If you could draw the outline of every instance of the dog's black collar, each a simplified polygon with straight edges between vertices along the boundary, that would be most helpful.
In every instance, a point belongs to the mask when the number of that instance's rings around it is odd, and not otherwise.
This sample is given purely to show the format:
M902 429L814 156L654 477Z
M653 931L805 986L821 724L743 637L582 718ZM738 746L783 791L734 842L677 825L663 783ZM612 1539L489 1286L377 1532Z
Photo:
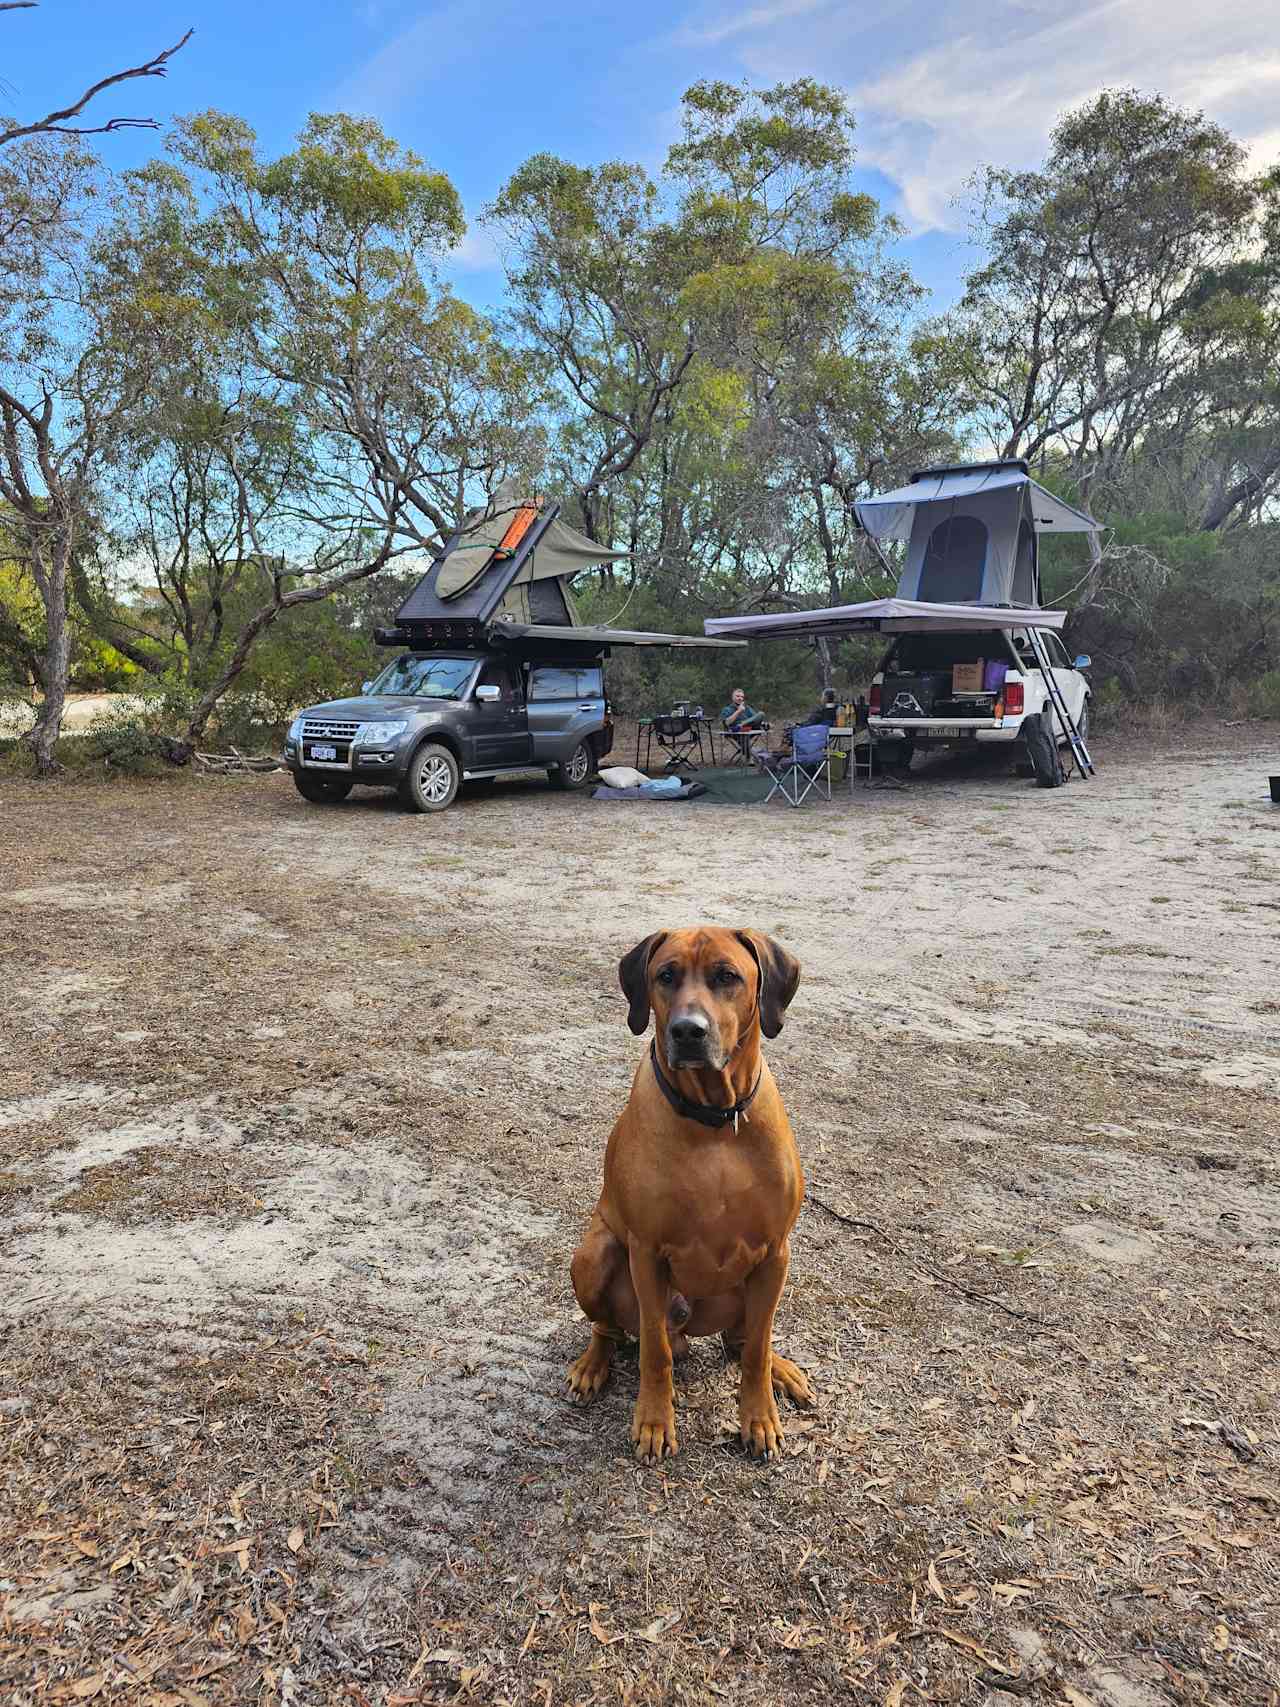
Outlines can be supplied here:
M718 1107L694 1102L684 1097L666 1078L660 1067L655 1039L651 1044L651 1063L658 1086L670 1104L681 1116L713 1129L720 1129L732 1122L736 1130L738 1121L754 1100L761 1085L763 1067L757 1077L755 1083L747 1095L729 1107Z

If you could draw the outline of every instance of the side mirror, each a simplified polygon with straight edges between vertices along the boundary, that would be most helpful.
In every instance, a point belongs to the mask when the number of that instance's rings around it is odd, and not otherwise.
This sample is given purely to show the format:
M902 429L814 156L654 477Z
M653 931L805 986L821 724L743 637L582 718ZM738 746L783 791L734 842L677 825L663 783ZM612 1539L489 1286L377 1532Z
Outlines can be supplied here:
M1091 655L1081 653L1074 660L1073 667L1077 670L1085 670L1091 667Z
M361 683L361 693L367 695L372 687L372 680L367 680Z
M485 703L497 702L501 697L501 689L496 684L481 684L475 690L474 697L478 702Z

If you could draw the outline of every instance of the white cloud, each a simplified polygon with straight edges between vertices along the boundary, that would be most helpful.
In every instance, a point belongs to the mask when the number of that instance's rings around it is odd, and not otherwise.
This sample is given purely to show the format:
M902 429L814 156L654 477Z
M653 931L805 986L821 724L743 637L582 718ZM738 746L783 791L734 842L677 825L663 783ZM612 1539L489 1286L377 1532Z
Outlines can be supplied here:
M492 227L470 224L459 245L448 254L447 262L448 270L463 273L499 269L502 265L502 254L499 246L500 236Z
M768 0L768 3L753 5L737 12L719 13L700 22L687 21L676 34L675 41L684 46L714 46L770 27L831 6L833 0Z
M455 2L433 8L400 31L343 80L334 95L335 106L343 110L386 119L442 74L452 71L463 61L473 61L480 47L507 24L511 7L496 3L482 12L460 0Z
M899 187L904 216L915 229L956 229L965 222L957 203L976 168L987 163L1019 167L1037 163L1059 113L1110 87L1132 86L1206 112L1244 143L1255 166L1269 164L1277 157L1275 116L1280 104L1280 47L1275 38L1276 0L1244 0L1234 8L1206 6L1197 0L962 0L888 0L876 15L855 7L815 8L802 30L770 18L751 24L752 11L741 12L733 43L746 71L762 80L813 74L844 85L859 125L859 160L880 170Z

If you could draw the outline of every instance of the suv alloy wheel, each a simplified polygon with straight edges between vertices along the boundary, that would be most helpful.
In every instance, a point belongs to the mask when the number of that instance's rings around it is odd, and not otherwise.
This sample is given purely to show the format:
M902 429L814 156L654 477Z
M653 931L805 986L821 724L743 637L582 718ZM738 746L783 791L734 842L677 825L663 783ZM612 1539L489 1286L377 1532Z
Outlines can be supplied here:
M436 812L444 810L453 803L461 783L461 768L454 754L446 747L438 743L428 742L420 746L413 755L399 792L403 802L417 812Z
M550 779L561 789L572 791L580 790L588 784L595 767L595 760L590 744L584 740L578 744L566 760L557 768L549 772Z

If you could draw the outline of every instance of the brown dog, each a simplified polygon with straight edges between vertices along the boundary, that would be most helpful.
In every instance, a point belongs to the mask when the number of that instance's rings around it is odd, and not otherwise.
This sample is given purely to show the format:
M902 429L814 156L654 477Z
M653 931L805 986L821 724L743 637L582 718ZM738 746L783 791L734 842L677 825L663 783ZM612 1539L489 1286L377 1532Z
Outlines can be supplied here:
M804 1182L794 1137L759 1039L778 1035L799 981L799 963L771 939L757 932L705 927L653 933L619 963L619 981L630 1003L629 1029L641 1036L654 1012L655 1038L607 1144L603 1191L571 1270L576 1297L592 1324L591 1344L569 1371L569 1386L580 1400L594 1399L609 1378L615 1345L628 1334L640 1336L640 1387L631 1431L637 1457L654 1461L677 1451L671 1361L688 1349L685 1336L721 1333L728 1354L741 1357L739 1424L742 1441L755 1456L768 1459L784 1440L773 1389L807 1404L813 1396L803 1371L772 1351L772 1320L789 1271L789 1237L802 1203Z

